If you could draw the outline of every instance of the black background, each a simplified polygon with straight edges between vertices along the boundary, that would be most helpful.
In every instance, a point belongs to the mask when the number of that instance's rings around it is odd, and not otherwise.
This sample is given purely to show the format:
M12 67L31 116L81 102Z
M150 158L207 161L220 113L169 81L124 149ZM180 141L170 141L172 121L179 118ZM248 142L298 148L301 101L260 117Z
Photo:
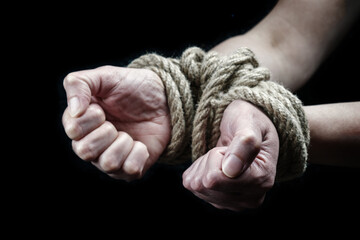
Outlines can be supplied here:
M275 185L260 208L239 213L217 210L194 196L183 187L181 175L189 164L173 167L157 164L141 180L130 183L113 180L78 158L71 150L71 143L64 133L61 123L61 115L66 106L65 94L62 85L62 80L69 72L97 67L105 64L125 66L134 58L148 52L154 52L171 57L177 56L187 47L196 45L207 50L228 37L243 33L263 18L271 9L277 1L243 1L236 5L223 2L203 5L175 2L166 2L160 5L137 3L115 3L57 4L34 7L39 9L25 11L27 15L12 29L20 35L13 49L20 49L23 54L12 62L14 67L22 66L27 77L19 82L29 84L29 88L24 84L27 105L33 114L20 112L20 125L27 129L23 143L28 148L19 174L12 175L7 179L18 184L11 188L15 206L10 207L15 212L11 215L15 222L22 220L27 223L38 220L50 229L55 228L60 232L73 228L89 233L98 229L99 224L109 227L108 232L126 232L128 226L152 226L156 235L166 227L185 233L198 228L201 222L215 227L201 228L204 232L243 231L252 225L258 229L270 225L272 233L285 226L306 232L312 229L329 232L334 231L341 225L348 231L352 231L358 222L360 197L359 192L360 170L340 167L310 165L302 178ZM297 93L305 105L352 101L359 101L358 84L360 78L358 74L359 60L360 26L358 22L349 32L339 46L320 67L308 84ZM23 154L18 150L14 150L14 154ZM136 234L143 233L139 227ZM230 223L238 228L228 227Z

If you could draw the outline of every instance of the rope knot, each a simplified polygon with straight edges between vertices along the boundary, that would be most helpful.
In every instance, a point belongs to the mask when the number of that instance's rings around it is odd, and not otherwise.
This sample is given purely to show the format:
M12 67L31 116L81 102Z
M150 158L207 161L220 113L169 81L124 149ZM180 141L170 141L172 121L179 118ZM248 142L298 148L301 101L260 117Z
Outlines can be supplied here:
M200 98L195 115L194 124L192 152L193 160L197 159L207 151L215 146L220 134L219 127L223 113L231 98L230 94L232 89L239 87L245 87L254 88L262 81L267 81L270 77L270 72L265 68L260 68L257 60L253 52L247 48L240 48L232 55L228 57L220 56L216 53L209 52L203 59L202 66L203 71L200 71L201 87L199 94ZM210 127L214 130L210 131L203 131Z
M157 73L164 83L170 111L172 128L172 135L170 143L160 159L168 163L182 162L191 151L193 161L205 154L209 149L215 147L220 135L220 125L223 114L226 108L232 101L240 99L247 101L261 108L273 122L278 132L280 143L276 180L286 180L300 175L306 170L307 150L310 140L309 127L303 110L301 101L294 95L282 86L269 80L270 76L269 70L260 66L253 52L247 48L241 48L230 56L221 56L214 52L204 52L201 48L193 47L186 50L179 59L165 58L155 54L148 54L134 60L128 67L147 68Z
M128 67L133 68L145 68L154 71L161 79L164 85L170 112L172 129L170 142L166 149L160 158L159 161L171 164L175 164L183 162L186 157L187 152L186 149L189 148L191 140L192 125L194 116L194 106L189 82L179 66L179 62L177 59L165 58L156 54L146 54L136 59L129 64Z

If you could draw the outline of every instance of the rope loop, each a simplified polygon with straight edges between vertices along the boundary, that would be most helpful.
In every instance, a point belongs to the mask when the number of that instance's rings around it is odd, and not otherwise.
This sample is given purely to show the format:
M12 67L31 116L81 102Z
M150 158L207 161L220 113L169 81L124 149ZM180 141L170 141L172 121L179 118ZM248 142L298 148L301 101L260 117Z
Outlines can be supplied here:
M169 163L179 163L190 157L190 153L194 161L215 146L220 134L220 125L223 114L226 108L232 101L240 99L250 102L263 110L272 121L278 132L280 143L280 149L277 170L276 180L280 181L290 179L301 175L306 170L307 152L310 140L309 128L301 102L298 98L280 84L270 81L270 74L269 70L260 66L253 52L247 48L240 48L233 54L229 56L221 56L215 52L206 52L196 47L192 47L185 50L179 59L162 57L156 54L148 54L134 60L128 67L147 68L157 73L164 83L170 111L172 127L172 135L170 143L160 160Z

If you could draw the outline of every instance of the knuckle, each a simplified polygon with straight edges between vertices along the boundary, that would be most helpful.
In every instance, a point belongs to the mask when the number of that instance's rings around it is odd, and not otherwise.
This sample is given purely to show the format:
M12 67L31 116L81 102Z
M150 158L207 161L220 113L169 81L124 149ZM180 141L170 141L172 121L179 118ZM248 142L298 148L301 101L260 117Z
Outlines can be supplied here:
M144 143L137 141L135 141L135 144L138 149L138 151L139 151L144 154L145 158L148 158L149 156L148 150L146 145Z
M194 191L198 192L202 192L204 190L204 186L203 186L201 177L200 176L196 176L190 184L190 188Z
M104 157L100 157L99 161L100 165L104 172L108 173L112 173L118 171L120 168L119 163L114 156L106 156Z
M110 138L110 136L115 137L117 136L117 131L113 124L107 121L105 121L101 127L103 128L104 134L107 134Z
M76 154L83 160L85 161L89 161L93 160L97 157L92 149L91 145L90 144L86 144L82 142L79 142L73 141L73 149Z
M218 173L214 171L211 171L207 173L202 180L202 182L203 186L207 189L214 189L218 184Z
M126 142L133 146L135 144L133 139L128 133L124 132L123 133L122 131L118 133L118 138L122 140L120 141Z
M81 126L75 122L73 121L67 121L65 125L64 123L64 128L67 135L70 139L77 139L81 136L83 131Z
M182 176L182 181L183 179L182 183L185 188L189 190L191 189L190 182L191 184L191 173L190 175L188 170L184 172Z
M186 176L185 178L183 175L183 183L182 181L183 186L187 189L190 189L190 181L189 177Z
M247 131L242 135L240 140L242 144L243 144L252 148L255 150L260 149L261 143L259 139L257 138L256 134L252 131Z
M222 147L215 147L209 151L208 152L210 160L211 158L215 158L222 157L224 154L224 149L226 148Z
M142 177L143 175L143 167L136 163L136 162L131 161L127 161L124 163L123 170L130 179L138 179Z
M67 85L72 85L78 81L77 76L73 73L69 73L64 79L63 83L64 87L69 86Z
M91 117L95 119L97 119L102 122L104 122L106 118L105 115L105 114L102 108L97 104L91 104L88 109L88 110L91 114Z
M135 156L132 157L126 160L125 161L122 167L123 172L127 175L129 179L133 179L132 180L141 178L144 175L146 166L148 163L149 158L149 154L146 145L138 141L135 141L134 144L133 149Z
M105 131L111 131L113 127L113 126L110 122L106 121L102 124L102 129L103 127Z

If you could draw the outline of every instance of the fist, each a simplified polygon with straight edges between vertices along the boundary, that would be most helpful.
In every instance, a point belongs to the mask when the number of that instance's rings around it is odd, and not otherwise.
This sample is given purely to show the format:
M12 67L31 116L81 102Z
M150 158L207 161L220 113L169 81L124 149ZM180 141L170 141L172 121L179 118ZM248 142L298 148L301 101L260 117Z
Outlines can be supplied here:
M119 179L123 179L128 181L142 177L147 170L154 164L166 147L170 139L171 129L169 111L163 85L161 80L153 71L142 69L134 69L107 66L95 69L71 73L64 80L64 86L67 96L68 106L64 112L62 121L66 133L72 141L73 150L82 160L91 162L98 168L113 177Z
M220 126L221 134L216 148L210 150L206 154L195 161L183 174L183 185L197 196L218 208L236 211L240 211L246 208L252 208L260 206L264 199L267 191L273 186L276 173L276 169L279 147L279 141L276 129L270 120L263 112L253 105L240 99L231 103L225 110Z

